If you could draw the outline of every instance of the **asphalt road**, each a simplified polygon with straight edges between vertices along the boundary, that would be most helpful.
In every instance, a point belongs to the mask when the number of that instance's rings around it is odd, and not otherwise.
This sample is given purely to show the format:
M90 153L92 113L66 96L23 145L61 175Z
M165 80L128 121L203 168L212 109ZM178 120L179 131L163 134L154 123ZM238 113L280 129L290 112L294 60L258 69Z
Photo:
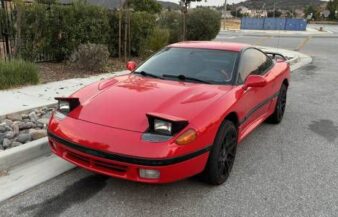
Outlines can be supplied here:
M218 187L212 187L204 184L193 178L169 185L147 185L98 176L80 169L73 170L0 204L0 216L134 216L240 216L247 217L298 216L331 217L338 216L338 89L338 38L296 37L248 37L222 33L218 40L235 41L297 50L313 56L313 63L293 72L289 91L287 109L284 121L279 125L264 124L252 133L238 148L238 153L233 171L227 183Z

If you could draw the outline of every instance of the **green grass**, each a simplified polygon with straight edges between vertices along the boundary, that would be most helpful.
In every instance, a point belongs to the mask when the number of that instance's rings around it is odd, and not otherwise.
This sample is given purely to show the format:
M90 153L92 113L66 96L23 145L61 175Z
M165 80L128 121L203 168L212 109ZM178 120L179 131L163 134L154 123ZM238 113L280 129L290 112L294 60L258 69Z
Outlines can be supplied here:
M31 84L36 84L39 82L38 71L38 67L33 63L21 60L16 60L6 61L0 60L0 90L7 89L15 87L20 86Z

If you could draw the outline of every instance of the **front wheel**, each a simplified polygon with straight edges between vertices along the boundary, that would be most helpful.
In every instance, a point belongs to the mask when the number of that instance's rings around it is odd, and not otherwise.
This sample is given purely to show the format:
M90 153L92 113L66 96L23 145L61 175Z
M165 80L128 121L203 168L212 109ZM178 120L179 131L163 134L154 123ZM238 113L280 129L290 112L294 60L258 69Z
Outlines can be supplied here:
M271 123L278 124L282 121L285 112L287 97L287 86L284 84L283 84L280 90L277 101L274 113L269 117L267 121Z
M232 169L235 159L237 144L237 130L235 126L231 121L225 120L222 124L217 134L211 151L209 157L206 167L204 171L201 175L202 175L203 180L210 184L215 185L219 185L224 183L228 178Z

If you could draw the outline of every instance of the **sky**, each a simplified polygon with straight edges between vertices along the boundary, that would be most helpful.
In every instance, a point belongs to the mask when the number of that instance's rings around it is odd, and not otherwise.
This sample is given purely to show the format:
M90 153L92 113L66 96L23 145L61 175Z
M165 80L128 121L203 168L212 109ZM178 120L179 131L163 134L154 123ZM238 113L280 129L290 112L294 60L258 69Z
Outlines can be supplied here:
M193 7L197 6L195 5L211 6L220 6L224 5L225 0L206 0L208 1L202 0L201 2L193 3L190 5ZM227 4L237 3L245 0L227 0ZM179 0L161 0L164 1L168 1L176 3L179 3Z

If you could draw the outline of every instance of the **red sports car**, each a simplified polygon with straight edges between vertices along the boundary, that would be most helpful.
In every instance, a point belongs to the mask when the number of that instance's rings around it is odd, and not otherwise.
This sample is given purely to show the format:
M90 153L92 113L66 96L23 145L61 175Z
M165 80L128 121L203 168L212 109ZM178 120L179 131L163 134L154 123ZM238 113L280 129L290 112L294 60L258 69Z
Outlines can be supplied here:
M127 66L131 73L91 84L67 98L58 98L58 108L51 118L48 130L49 141L52 151L60 157L82 168L110 176L135 181L149 183L165 183L172 182L199 174L208 184L219 185L226 181L234 164L237 145L260 124L266 120L275 123L281 122L285 109L290 76L290 69L283 56L275 53L265 53L247 44L212 42L183 42L167 46L138 67L134 62L129 62Z

